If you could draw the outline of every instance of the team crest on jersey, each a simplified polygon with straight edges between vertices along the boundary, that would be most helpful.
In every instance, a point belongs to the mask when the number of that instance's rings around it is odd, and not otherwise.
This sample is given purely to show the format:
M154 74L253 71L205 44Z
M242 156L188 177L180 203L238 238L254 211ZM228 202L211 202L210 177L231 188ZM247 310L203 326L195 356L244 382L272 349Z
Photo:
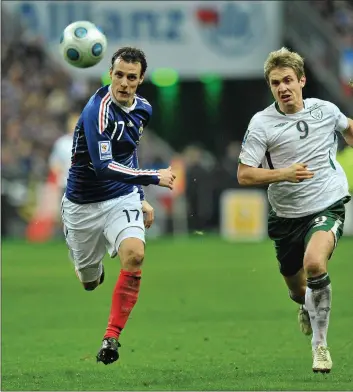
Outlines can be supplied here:
M317 120L321 120L323 117L323 113L321 109L320 108L316 108L310 111L310 115L315 119Z
M109 141L100 141L98 142L99 146L99 150L100 160L107 160L112 159L112 155L111 142Z

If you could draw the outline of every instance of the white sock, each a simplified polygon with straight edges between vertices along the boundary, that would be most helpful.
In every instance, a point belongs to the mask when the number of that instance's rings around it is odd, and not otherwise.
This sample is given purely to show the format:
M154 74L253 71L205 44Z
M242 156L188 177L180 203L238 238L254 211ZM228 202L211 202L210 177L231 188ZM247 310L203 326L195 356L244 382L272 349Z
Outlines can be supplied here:
M330 312L331 308L332 290L331 284L319 289L312 289L307 287L306 291L305 300L305 305L309 313L311 325L313 331L312 342L312 348L314 349L320 345L327 346L327 337L329 322Z

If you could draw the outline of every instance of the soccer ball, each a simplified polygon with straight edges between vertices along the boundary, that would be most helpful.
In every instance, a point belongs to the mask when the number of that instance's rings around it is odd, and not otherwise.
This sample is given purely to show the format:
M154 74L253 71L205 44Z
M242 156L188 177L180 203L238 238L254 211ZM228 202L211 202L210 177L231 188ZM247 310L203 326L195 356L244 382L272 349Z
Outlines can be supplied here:
M74 66L80 68L86 68L94 66L103 59L107 46L107 40L105 35L99 28L89 21L77 21L72 23L65 28L60 39L60 48L65 61Z

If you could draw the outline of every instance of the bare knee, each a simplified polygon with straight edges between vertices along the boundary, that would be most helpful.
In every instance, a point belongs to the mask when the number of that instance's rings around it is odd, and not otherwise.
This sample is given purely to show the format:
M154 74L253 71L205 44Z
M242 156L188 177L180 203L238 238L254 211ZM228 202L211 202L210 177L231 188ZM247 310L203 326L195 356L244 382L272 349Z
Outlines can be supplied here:
M304 269L307 277L314 277L318 276L327 271L327 262L331 255L334 249L335 243L334 236L332 232L319 231L313 234L308 244L305 252L303 264L304 264Z
M307 277L311 277L319 275L325 272L326 268L322 267L326 264L322 262L317 256L310 253L309 253L305 255L304 260L304 267Z
M141 269L143 263L144 257L144 243L138 239L132 238L124 240L119 248L119 255L123 269L130 271L136 271Z
M122 264L124 269L133 271L141 269L143 263L144 257L144 252L143 250L135 249L130 249L125 252L125 256L122 260Z

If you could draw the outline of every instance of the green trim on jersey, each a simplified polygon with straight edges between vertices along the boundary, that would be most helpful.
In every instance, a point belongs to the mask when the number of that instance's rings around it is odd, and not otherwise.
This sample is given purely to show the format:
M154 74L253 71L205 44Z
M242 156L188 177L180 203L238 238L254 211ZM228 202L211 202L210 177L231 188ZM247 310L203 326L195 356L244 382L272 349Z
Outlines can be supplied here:
M330 155L330 151L329 153L329 161L332 168L332 169L336 170L336 168L333 161L332 160Z
M277 101L275 103L275 107L278 112L283 115L285 116L287 115L283 112L281 110Z
M277 101L275 103L275 107L278 112L283 115L286 116L286 115L287 114L282 111L281 110ZM305 102L303 99L303 107L305 110ZM293 114L295 114L294 112Z

